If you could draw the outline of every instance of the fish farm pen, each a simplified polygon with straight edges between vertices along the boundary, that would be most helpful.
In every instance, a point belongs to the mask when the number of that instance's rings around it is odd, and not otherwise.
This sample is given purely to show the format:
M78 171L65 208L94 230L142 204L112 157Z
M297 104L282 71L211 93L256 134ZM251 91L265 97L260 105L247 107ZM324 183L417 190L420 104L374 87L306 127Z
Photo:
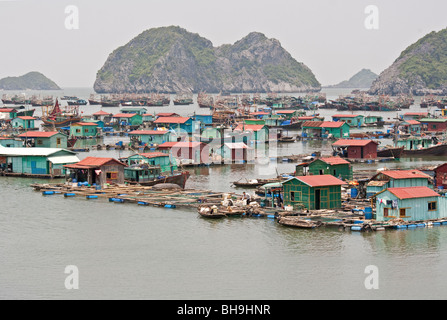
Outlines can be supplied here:
M353 231L362 232L392 230L399 230L432 227L447 225L447 219L437 219L425 221L416 221L408 222L398 219L385 222L365 218L370 207L366 207L362 209L357 209L361 204L366 205L366 201L356 201L342 202L342 209L330 209L293 211L281 209L260 207L258 203L254 202L250 205L228 206L223 204L225 200L231 199L236 204L241 196L234 193L214 192L208 190L180 189L170 186L152 186L126 185L112 186L99 190L94 186L78 183L69 184L31 184L35 191L41 192L43 196L62 196L67 199L75 197L90 200L106 200L110 203L123 204L135 204L139 206L148 206L172 209L179 208L199 211L204 207L216 207L221 217L240 217L267 218L276 220L278 224L288 227L304 229L314 229L322 227L338 229L340 231Z

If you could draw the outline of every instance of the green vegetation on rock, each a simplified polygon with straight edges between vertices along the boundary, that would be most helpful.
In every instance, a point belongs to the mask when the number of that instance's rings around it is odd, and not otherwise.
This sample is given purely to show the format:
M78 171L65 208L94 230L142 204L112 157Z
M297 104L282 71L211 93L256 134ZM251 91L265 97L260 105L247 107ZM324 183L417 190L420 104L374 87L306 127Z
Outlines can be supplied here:
M0 80L0 89L5 90L28 90L26 89L33 90L60 90L59 86L51 80L46 77L42 74L38 72L31 72L19 77L7 77Z

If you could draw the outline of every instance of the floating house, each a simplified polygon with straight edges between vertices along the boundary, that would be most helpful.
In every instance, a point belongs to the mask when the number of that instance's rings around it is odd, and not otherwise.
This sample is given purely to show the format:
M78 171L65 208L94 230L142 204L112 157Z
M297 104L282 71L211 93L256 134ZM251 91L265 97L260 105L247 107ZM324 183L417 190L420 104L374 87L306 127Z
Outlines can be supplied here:
M162 116L164 117L158 117L154 122L154 124L158 127L162 127L167 128L173 130L177 132L185 132L189 134L191 134L194 130L193 125L193 121L191 118L187 117L166 117Z
M20 139L18 139L10 137L0 137L0 146L6 147L10 147L19 148L23 146L23 141Z
M251 142L251 141L262 142L266 143L265 142L269 141L269 129L266 125L262 124L255 125L243 124L239 124L234 130L234 132L247 133L252 133L253 135L252 139L247 144Z
M271 114L270 112L260 111L256 112L254 112L250 113L250 116L255 118L258 119L263 119L270 116Z
M150 167L157 167L161 168L161 172L167 172L178 169L175 160L171 161L169 154L160 152L152 152L148 153L142 153L133 155L128 157L126 161L129 169L136 165L139 166L145 164Z
M442 189L447 189L447 163L445 163L441 165L434 169L434 184L437 188ZM1 140L0 142L1 144Z
M208 127L212 126L213 122L212 115L202 115L196 114L192 117L193 121L199 122L201 126L201 128Z
M4 120L5 121L9 121L17 117L17 110L14 108L0 108L0 121Z
M114 114L106 112L102 110L100 110L92 115L92 119L95 120L99 120L105 122L103 123L110 122L110 121Z
M331 175L319 175L315 176L298 176L283 182L284 202L284 206L292 206L296 209L303 208L303 207L309 210L332 209L341 208L341 186L346 184L343 181Z
M143 119L142 115L138 114L126 113L120 113L112 116L113 119L117 124L122 125L138 126L142 124L143 123Z
M47 177L51 178L62 177L65 175L65 170L64 165L78 162L79 160L76 155L76 153L68 150L56 148L16 148L12 147L8 148L0 146L0 166L5 175L30 176Z
M168 142L172 141L171 138L171 134L174 138L177 136L171 133L171 131L163 130L137 130L129 132L129 137L133 140L139 141L141 145L146 144L151 146L156 145L160 145L166 142Z
M332 116L332 120L335 122L337 122L339 121L347 123L350 127L359 127L363 125L364 123L364 116L362 115L339 114L338 114Z
M128 114L137 114L142 115L147 113L147 109L142 107L124 107L120 109L121 113Z
M400 134L420 135L421 133L421 126L422 126L420 122L416 120L407 120L400 124L398 129Z
M145 122L153 122L155 119L156 118L155 115L148 113L142 115L142 121Z
M301 117L306 115L306 112L301 110L280 110L276 111L276 114L279 115L288 120L290 120L293 118L297 119L295 118Z
M20 116L16 118L14 118L11 122L11 124L13 128L20 128L26 130L32 130L36 129L35 126L35 118L30 116Z
M412 136L408 137L398 137L398 138L395 142L395 146L398 147L404 147L404 150L417 150L424 149L430 147L434 145L432 137L428 136Z
M24 140L26 146L30 147L51 148L61 148L65 149L68 145L68 139L67 135L61 133L56 131L52 132L28 131L17 136L23 140Z
M433 219L440 219L446 217L447 200L445 197L441 197L438 193L427 187L424 186L420 187L413 187L391 188L386 189L375 195L376 213L376 221L386 221L396 219L401 219L408 222L417 221L425 221Z
M344 158L355 159L377 159L377 151L378 143L372 140L361 140L345 139L341 139L336 142L332 144L334 150L334 154L337 154Z
M311 175L331 175L338 178L342 180L352 180L353 176L353 171L351 163L346 160L339 157L323 157L315 160L309 163L301 164L297 165L295 174L298 176Z
M429 185L430 176L418 170L383 170L375 175L369 180L366 191L367 193L367 198L371 198L376 194L388 188L420 187L428 187Z
M364 118L364 123L363 125L368 127L372 126L379 127L383 126L385 122L382 116L369 115Z
M127 165L113 158L88 157L74 164L65 165L64 167L70 171L70 177L78 182L86 182L90 185L95 185L103 187L106 184L124 184L124 169Z
M209 163L209 152L208 147L205 143L201 142L196 142L183 141L179 142L166 142L158 146L159 151L168 153L170 152L173 158L178 159L179 163L183 163L188 164L188 163L197 164L205 164Z
M302 124L302 133L303 137L316 138L345 138L349 137L350 127L347 123L339 121L340 122L320 121L307 121Z
M220 149L217 152L225 163L244 163L249 162L254 160L254 150L246 145L245 143L241 142L234 143L224 143Z
M447 119L443 118L424 118L419 120L419 123L420 121L422 127L422 131L431 132L443 132L447 131Z
M97 123L89 122L78 122L80 123L75 123L70 125L70 136L77 137L96 137L98 134L98 125Z

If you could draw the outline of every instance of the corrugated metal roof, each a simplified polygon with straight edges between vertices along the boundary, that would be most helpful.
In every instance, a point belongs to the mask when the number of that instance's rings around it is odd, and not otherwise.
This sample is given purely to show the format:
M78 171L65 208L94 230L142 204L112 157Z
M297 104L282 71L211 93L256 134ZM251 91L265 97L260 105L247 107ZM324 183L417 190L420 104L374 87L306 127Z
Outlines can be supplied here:
M76 166L88 168L93 168L102 166L107 163L110 162L114 162L121 165L126 166L125 164L113 158L92 157L91 157L88 157L76 163L74 166Z
M138 155L143 156L150 159L152 158L161 157L169 157L169 154L158 152L153 152L149 153L142 153Z
M157 124L159 123L162 123L183 124L187 122L187 121L191 119L187 117L160 117L153 122Z
M129 131L129 135L163 135L169 132L170 131L164 130L135 130L130 132Z
M306 184L311 187L317 187L330 186L343 185L347 184L345 182L331 175L317 175L313 176L299 176L291 179L296 179Z
M259 125L239 124L235 129L235 130L240 131L244 130L247 131L258 131L262 130L265 126L266 125ZM257 120L259 119L254 119Z
M350 164L350 162L346 160L341 158L342 157L328 157L324 158L320 158L313 161L320 160L330 165L348 164Z
M138 115L139 114L127 113L121 113L113 115L113 118L131 118Z
M22 138L48 138L60 133L56 131L57 132L49 132L33 131L29 131L18 135L18 137Z
M341 139L331 145L336 146L365 146L369 144L370 143L374 143L378 145L378 143L372 140L363 140L345 139Z
M341 127L346 123L341 121L336 122L324 121L305 121L302 126L305 127L311 127L316 128L314 127L325 128L336 128Z
M78 157L74 155L69 155L71 156L63 156L53 157L49 157L48 160L54 164L68 164L80 162Z
M392 178L395 179L400 179L421 178L429 178L430 176L418 170L385 170L381 172L382 174Z
M67 153L76 154L76 153L65 149L55 148L14 148L4 147L0 145L0 155L5 156L43 156L47 157L61 151L65 151Z
M436 197L440 196L440 195L431 189L427 187L423 186L424 187L413 187L391 188L386 189L400 199L422 198L429 197Z

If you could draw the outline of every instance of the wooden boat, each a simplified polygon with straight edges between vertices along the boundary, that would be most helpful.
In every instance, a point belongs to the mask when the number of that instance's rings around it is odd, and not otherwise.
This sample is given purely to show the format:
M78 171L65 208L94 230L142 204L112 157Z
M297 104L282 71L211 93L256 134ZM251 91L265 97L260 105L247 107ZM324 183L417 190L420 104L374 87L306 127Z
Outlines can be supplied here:
M298 217L294 217L286 216L287 217L282 217L278 219L278 223L285 226L297 228L311 229L319 227L323 224L319 221L305 220L303 219Z
M381 157L386 158L393 157L397 159L398 159L401 157L404 150L404 147L391 147L389 148L385 148L377 151L377 156L381 158Z
M138 184L144 186L154 186L158 184L166 183L179 185L182 189L185 189L186 183L189 177L190 177L190 173L188 171L184 171L179 173L175 173L171 175L149 181L133 181L125 180L130 184Z
M277 179L255 179L250 181L242 182L238 181L232 183L236 187L252 188L256 188L269 183L279 182L281 180Z
M213 210L213 208L209 206L205 205L202 205L198 207L198 212L201 216L205 218L216 219L220 219L226 217L226 214L223 213L218 211L217 208Z
M68 126L73 123L81 122L82 118L79 114L78 106L71 106L63 111L59 106L58 100L56 100L56 104L51 110L51 111L43 109L43 115L41 119L45 126L53 126L58 128Z
M278 142L291 143L296 142L297 138L296 136L281 136L278 140Z
M447 144L439 144L434 146L421 149L411 150L404 150L402 153L402 157L424 156L447 156Z

